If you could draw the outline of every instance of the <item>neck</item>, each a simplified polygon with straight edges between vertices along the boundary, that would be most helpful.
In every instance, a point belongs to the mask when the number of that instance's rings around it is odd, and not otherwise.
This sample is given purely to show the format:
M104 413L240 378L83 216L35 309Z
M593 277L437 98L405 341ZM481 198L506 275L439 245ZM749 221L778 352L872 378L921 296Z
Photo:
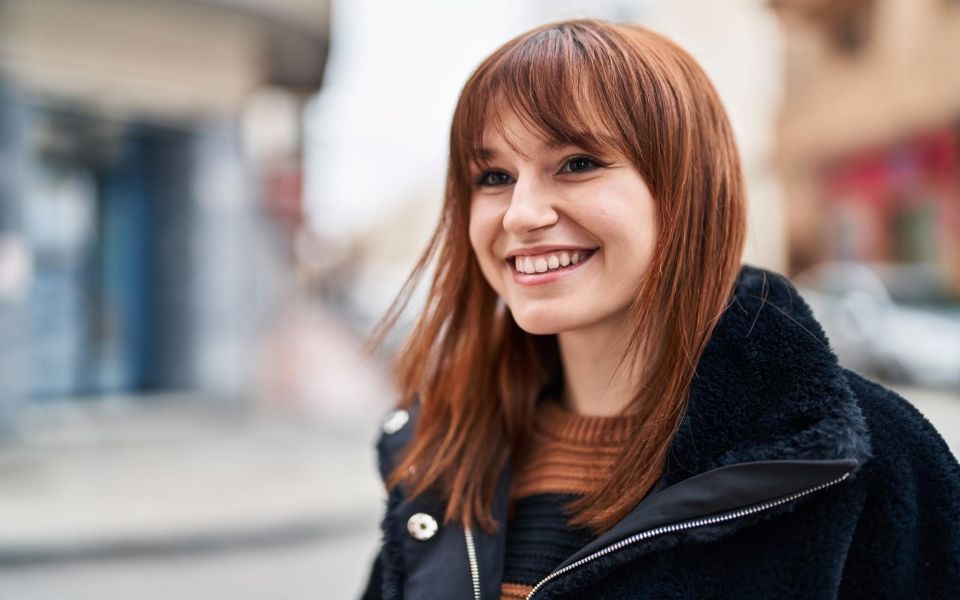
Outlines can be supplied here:
M627 344L630 332L624 315L585 328L558 333L558 341L564 374L564 388L562 403L573 412L591 416L609 416L621 414L638 390L639 382L630 372L628 363L615 373L620 356Z

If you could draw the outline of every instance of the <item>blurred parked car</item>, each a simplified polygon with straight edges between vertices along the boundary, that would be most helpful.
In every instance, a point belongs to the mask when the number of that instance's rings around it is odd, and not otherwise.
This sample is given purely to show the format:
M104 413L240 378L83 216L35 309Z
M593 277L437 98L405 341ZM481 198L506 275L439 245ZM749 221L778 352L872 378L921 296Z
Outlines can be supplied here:
M960 390L960 307L954 304L918 302L925 287L933 297L934 285L916 283L929 280L900 269L898 278L890 275L895 272L889 269L885 280L882 269L855 262L837 261L822 263L791 278L820 321L841 363L848 368L882 377L888 381ZM914 284L901 287L912 292L910 298L896 297L891 292L891 283L895 280L903 282L905 276L913 278Z

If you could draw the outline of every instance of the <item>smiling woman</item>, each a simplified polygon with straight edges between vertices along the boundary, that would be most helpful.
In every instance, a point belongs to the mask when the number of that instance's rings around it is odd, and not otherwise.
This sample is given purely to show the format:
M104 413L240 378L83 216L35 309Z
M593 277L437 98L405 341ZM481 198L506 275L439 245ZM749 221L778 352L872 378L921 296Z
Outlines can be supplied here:
M494 158L485 161L470 200L469 235L474 253L487 282L510 309L511 316L523 330L533 334L561 334L561 349L570 336L560 333L576 330L579 339L616 339L615 331L627 325L628 311L649 261L656 236L655 204L642 175L627 157L619 154L604 161L583 155L582 148L556 145L551 149L511 111L505 111L501 122L503 134L496 127L486 132L484 144ZM585 412L594 412L602 403L595 397L583 406ZM489 177L497 175L495 184Z
M365 592L367 598L444 598L829 597L867 595L960 597L960 468L934 428L898 395L839 366L820 327L790 281L777 273L741 264L746 218L743 179L733 133L714 87L692 57L668 39L641 27L577 19L541 26L506 43L480 65L465 84L453 116L446 196L439 225L406 284L371 340L376 347L395 323L431 260L437 267L424 309L395 362L399 406L385 421L378 446L380 470L389 493L383 524L384 543Z

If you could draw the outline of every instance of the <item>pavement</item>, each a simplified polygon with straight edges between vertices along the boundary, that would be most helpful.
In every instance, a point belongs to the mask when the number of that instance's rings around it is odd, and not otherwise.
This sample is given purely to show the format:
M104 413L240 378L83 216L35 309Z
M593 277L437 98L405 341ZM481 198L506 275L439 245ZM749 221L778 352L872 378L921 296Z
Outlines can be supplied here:
M379 415L336 422L314 420L296 414L268 413L220 407L206 399L179 396L135 402L79 402L37 409L23 416L17 438L0 441L0 568L92 557L102 558L255 546L348 535L378 522L385 495L376 470L374 447Z

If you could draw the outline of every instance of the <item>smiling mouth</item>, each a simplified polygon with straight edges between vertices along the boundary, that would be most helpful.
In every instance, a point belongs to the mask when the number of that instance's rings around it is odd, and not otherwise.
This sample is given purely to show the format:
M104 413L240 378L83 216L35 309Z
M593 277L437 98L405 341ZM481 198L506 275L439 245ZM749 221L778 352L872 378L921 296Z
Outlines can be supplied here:
M506 261L512 270L519 275L533 276L565 271L575 267L590 258L599 248L571 251L567 250L540 255L535 258L527 256L517 256L510 258Z

